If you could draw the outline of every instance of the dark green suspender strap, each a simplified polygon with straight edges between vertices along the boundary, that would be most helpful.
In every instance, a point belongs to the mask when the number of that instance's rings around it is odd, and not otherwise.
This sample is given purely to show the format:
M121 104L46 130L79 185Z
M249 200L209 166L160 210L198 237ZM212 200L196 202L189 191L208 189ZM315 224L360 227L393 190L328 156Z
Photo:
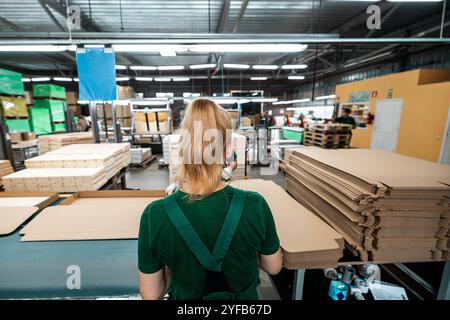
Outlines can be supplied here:
M222 263L225 257L234 234L238 225L245 200L245 191L238 189L233 189L233 193L231 203L218 238L216 242L212 253L207 248L181 210L176 201L174 195L169 196L164 199L165 208L169 217L177 230L198 260L205 269L213 271L220 272L222 267Z

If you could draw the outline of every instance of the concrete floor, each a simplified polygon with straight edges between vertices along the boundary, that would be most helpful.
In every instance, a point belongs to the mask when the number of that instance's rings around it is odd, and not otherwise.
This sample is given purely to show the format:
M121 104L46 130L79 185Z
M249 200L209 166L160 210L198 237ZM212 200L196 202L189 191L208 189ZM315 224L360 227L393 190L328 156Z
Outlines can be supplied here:
M131 168L128 172L126 176L127 187L129 188L145 190L164 190L169 184L169 172L167 167L159 169L158 165L159 158L146 168ZM263 300L279 300L280 298L276 289L269 275L263 271L260 271L261 284L258 288L259 297ZM285 180L285 176L278 172L273 175L263 175L260 168L247 166L247 174L249 178L255 178L274 181L276 183L284 187Z

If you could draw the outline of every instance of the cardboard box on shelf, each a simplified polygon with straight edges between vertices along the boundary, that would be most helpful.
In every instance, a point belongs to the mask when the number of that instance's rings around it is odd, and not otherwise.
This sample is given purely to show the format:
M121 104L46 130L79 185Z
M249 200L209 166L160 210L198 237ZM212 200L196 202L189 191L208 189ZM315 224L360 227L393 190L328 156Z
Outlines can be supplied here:
M22 132L21 135L22 142L23 141L35 140L36 138L36 134L33 132Z
M33 93L30 91L25 91L24 93L24 97L27 105L32 105L33 103Z
M22 141L22 136L20 132L12 132L14 133L9 133L11 143L12 142L18 142Z
M76 105L78 102L78 92L68 91L70 92L66 92L66 100L68 105Z

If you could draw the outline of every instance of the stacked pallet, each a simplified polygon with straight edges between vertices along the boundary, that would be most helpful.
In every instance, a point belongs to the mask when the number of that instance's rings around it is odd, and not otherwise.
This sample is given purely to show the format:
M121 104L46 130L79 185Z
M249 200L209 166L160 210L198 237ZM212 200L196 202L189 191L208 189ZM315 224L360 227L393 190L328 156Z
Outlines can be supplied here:
M233 133L231 138L234 152L236 153L238 166L233 173L233 179L241 179L245 177L245 166L246 164L245 159L246 137L242 135ZM170 177L170 181L173 182L175 181L181 161L179 154L179 142L180 136L177 134L168 135L166 143L168 145L169 167Z
M130 163L130 148L129 144L73 144L47 153L43 155L25 161L26 169L4 177L4 186L7 191L42 191L65 192L73 192L83 190L97 190L107 182L107 181Z
M449 167L388 152L376 150L358 149L325 150L319 148L308 147L292 150L286 155L287 190L292 196L327 222L343 235L350 250L364 261L391 262L416 262L449 259L450 177Z
M130 148L131 158L131 164L141 164L143 163L152 157L152 153L151 148L132 148L131 150Z
M70 133L47 135L39 136L38 140L40 155L44 154L50 151L56 150L69 145L74 144L87 144L92 143L93 139L92 132L76 132L74 133Z
M304 144L308 146L318 146L322 148L348 148L350 144L351 138L351 132L352 126L344 124L307 124L305 129Z
M0 160L0 186L2 186L3 185L2 178L3 177L8 175L14 172L14 171L9 160Z

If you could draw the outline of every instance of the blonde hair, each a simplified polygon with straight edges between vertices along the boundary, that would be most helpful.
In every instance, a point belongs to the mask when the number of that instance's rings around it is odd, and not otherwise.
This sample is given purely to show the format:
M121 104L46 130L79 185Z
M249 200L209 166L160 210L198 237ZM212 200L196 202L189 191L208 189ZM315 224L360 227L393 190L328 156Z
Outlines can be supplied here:
M189 193L189 200L195 200L207 196L215 191L221 180L221 174L225 157L227 145L231 137L231 130L232 126L231 119L227 111L210 99L202 98L197 98L190 103L187 107L184 118L180 127L181 138L180 143L180 154L181 162L177 178L180 185L186 184L195 192ZM209 154L214 158L212 162L207 156Z

